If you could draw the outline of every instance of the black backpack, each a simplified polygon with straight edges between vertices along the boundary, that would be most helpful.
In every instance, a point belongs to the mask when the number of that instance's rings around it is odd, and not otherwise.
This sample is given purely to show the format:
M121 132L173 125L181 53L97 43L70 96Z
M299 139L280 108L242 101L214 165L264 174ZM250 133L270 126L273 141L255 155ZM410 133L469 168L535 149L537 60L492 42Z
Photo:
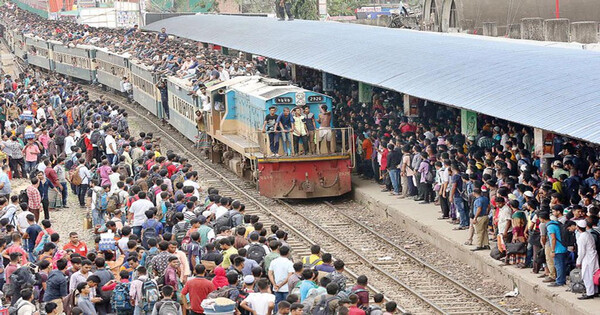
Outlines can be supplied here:
M572 232L568 231L564 224L560 222L556 221L552 221L547 224L547 226L551 225L558 225L560 232L560 240L557 238L556 240L566 248L570 246L574 246L574 245L576 241L575 234Z
M259 265L263 262L265 255L266 257L266 252L262 244L258 244L254 243L249 246L247 252L247 258L256 261Z
M312 315L332 315L329 311L329 307L328 307L330 302L338 298L335 296L327 298L324 294L320 299L319 301L312 310Z
M77 140L76 146L80 148L83 151L81 152L86 152L87 150L87 148L85 144L85 139L83 139L87 136L83 135Z
M95 130L91 133L90 138L90 140L92 144L96 144L101 137L101 134L99 130Z
M226 227L231 228L230 220L230 216L229 213L225 213L216 220L213 227L217 234L219 232L221 227Z
M29 199L28 198L27 191L25 190L21 190L18 197L19 203L28 203Z

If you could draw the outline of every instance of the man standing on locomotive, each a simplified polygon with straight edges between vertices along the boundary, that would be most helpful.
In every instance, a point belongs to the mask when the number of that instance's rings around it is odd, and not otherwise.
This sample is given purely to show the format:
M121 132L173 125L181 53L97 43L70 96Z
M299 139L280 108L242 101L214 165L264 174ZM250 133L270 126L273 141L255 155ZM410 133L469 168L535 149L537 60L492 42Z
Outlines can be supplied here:
M285 107L282 114L279 115L277 119L277 126L279 127L283 144L283 149L286 156L291 156L292 151L291 148L291 137L292 121L292 117L290 114L290 109L287 107Z
M277 107L273 106L269 108L269 114L265 118L262 129L263 133L267 132L269 139L269 147L272 155L278 156L279 147L278 138L276 135L276 125L278 116L274 113L276 113L276 108Z
M306 125L307 133L308 137L308 146L310 154L315 154L316 150L315 135L316 126L314 114L310 112L310 108L307 104L303 107L304 113L304 121Z
M327 110L327 104L323 104L321 107L321 112L317 120L320 125L319 130L317 147L320 154L321 143L324 138L326 141L326 145L325 154L329 154L330 146L332 138L331 122L332 116L331 112Z

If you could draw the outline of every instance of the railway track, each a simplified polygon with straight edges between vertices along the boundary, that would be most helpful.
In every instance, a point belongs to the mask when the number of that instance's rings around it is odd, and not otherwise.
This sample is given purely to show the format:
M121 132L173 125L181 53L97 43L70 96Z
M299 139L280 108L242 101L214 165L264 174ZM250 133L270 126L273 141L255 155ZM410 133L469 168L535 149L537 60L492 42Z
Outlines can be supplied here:
M387 276L401 282L406 289L419 296L440 313L449 314L510 314L493 302L454 280L443 272L410 253L403 248L390 241L384 236L353 217L351 214L361 210L356 208L348 209L346 204L336 204L326 201L321 202L329 211L310 211L310 205L303 204L294 206L295 212L300 212L309 219L322 228L322 232L327 233L344 243L353 245L346 248L350 250ZM384 289L384 294L389 294Z
M128 109L131 114L128 118L138 120L140 126L154 131L155 136L161 136L168 143L162 142L170 149L176 148L184 153L211 177L205 180L206 184L219 189L221 195L242 200L246 205L246 213L259 215L266 228L271 224L276 224L290 233L288 243L292 249L292 255L296 258L308 255L310 246L314 244L320 244L325 252L329 252L337 259L343 259L346 264L346 271L352 284L360 274L369 277L369 289L373 293L383 293L387 300L395 300L401 308L400 312L414 314L509 314L507 311L448 277L442 272L415 257L365 225L349 216L329 202L310 202L293 205L284 201L276 201L259 195L252 183L236 177L228 178L225 174L232 174L222 166L204 161L195 150L190 149L191 142L177 133L157 123L157 119L149 114L143 114L146 110L139 106L126 104L124 98L99 90L96 86L88 89L95 97L102 95Z

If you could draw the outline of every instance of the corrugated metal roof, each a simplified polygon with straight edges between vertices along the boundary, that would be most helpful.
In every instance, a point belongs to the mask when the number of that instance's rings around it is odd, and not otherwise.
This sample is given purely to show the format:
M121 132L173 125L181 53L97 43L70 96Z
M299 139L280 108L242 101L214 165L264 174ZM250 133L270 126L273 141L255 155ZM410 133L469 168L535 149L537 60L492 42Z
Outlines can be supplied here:
M347 78L386 88L428 100L493 116L522 124L547 130L600 144L600 125L597 121L600 110L600 53L582 50L548 47L543 44L520 41L487 40L478 36L471 37L339 23L295 20L289 23L267 18L208 15L197 15L167 19L148 25L146 29L156 31L165 26L168 33L191 39L220 45L313 68Z

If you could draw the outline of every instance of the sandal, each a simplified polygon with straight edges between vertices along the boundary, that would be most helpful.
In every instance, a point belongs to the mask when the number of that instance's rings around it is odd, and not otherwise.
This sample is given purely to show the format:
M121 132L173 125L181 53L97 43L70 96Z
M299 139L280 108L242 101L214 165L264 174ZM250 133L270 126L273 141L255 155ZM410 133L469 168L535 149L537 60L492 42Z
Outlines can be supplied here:
M465 244L463 245L472 245L472 241L467 241L463 243Z

